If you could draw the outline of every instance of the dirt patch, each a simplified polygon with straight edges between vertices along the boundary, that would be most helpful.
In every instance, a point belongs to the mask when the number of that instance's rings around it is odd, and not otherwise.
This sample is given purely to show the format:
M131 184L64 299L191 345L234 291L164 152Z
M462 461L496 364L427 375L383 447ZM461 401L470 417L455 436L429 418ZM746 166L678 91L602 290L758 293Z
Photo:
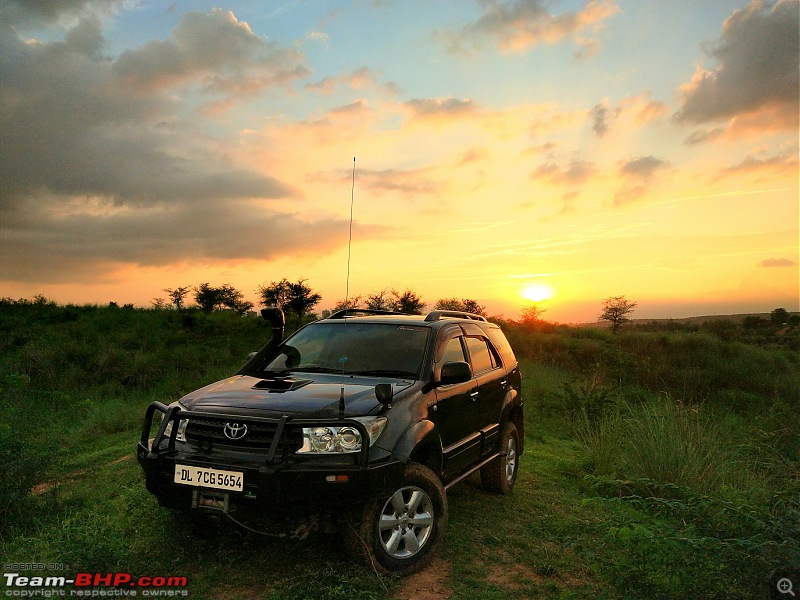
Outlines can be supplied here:
M73 472L66 475L62 478L58 480L52 480L38 484L31 489L31 495L40 495L49 491L54 488L59 486L64 483L75 479L85 474L87 470L81 470L79 471Z
M510 590L515 590L521 588L523 582L535 582L539 584L545 581L545 578L528 567L520 564L517 564L512 567L496 565L486 580L493 585Z
M33 487L30 492L33 495L41 495L62 484L73 480L86 474L87 470L82 470L69 473L59 479L40 483ZM133 455L131 454L127 454L108 463L110 465L114 465L131 459Z
M404 579L399 590L393 596L394 600L445 600L451 598L453 593L447 583L451 569L450 564L441 559L435 559L427 569Z

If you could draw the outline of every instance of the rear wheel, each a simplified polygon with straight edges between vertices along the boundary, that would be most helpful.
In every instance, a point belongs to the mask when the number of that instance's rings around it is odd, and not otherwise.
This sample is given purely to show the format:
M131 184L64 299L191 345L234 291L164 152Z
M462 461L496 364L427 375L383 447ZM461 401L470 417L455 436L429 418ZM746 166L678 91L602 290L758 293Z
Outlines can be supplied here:
M403 480L391 493L377 494L346 523L349 551L358 559L364 560L383 570L403 574L409 574L424 568L431 560L445 534L448 515L446 493L438 477L429 468L411 461L406 467Z
M501 455L481 469L481 481L484 488L490 491L502 494L507 494L511 492L514 486L517 476L519 464L519 436L516 426L510 421L505 424L502 432L500 449Z

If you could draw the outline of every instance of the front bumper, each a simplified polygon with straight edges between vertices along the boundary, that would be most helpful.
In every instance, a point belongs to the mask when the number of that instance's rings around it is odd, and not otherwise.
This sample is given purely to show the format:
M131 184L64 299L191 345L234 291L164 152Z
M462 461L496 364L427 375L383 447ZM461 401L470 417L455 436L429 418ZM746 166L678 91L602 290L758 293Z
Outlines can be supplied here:
M154 401L148 409L137 449L137 459L145 473L147 490L156 496L161 505L179 509L202 508L231 512L240 511L258 513L294 508L334 509L365 501L376 491L388 491L403 478L404 465L392 458L370 463L367 443L360 453L342 455L303 457L295 456L286 440L299 428L327 424L340 424L344 422L292 419L288 417L273 419L186 411ZM233 421L274 428L273 440L260 452L233 450L212 442L196 445L176 443L176 433L180 419L226 422ZM220 490L208 487L182 485L174 482L176 464L204 467L243 473L243 491ZM149 438L155 412L164 413L164 418L153 439ZM360 429L364 440L370 439L362 423L348 420L347 424ZM169 422L173 422L170 433L165 435Z

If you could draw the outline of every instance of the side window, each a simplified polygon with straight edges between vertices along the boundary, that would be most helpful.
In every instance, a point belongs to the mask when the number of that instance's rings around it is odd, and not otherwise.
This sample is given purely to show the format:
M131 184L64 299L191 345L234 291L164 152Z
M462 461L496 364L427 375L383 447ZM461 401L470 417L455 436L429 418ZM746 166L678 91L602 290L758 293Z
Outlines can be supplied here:
M497 367L497 362L489 348L486 339L475 337L467 337L466 339L472 365L473 371L476 375L486 372Z
M446 344L440 364L444 364L448 362L466 361L466 359L461 342L461 337L450 338Z

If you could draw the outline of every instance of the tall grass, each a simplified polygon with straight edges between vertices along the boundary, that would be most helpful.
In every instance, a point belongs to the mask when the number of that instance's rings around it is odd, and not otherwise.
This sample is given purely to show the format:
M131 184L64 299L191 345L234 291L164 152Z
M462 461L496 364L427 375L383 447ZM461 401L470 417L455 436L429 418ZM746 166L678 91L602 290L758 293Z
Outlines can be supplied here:
M765 488L765 478L756 462L734 441L736 432L725 428L722 423L706 416L697 407L686 407L673 401L668 397L660 397L635 405L621 404L592 421L585 412L580 413L575 433L587 449L591 471L595 474L633 481L653 482L640 491L649 495L657 495L673 486L692 490L696 493L719 493L725 490L734 490L751 495Z

